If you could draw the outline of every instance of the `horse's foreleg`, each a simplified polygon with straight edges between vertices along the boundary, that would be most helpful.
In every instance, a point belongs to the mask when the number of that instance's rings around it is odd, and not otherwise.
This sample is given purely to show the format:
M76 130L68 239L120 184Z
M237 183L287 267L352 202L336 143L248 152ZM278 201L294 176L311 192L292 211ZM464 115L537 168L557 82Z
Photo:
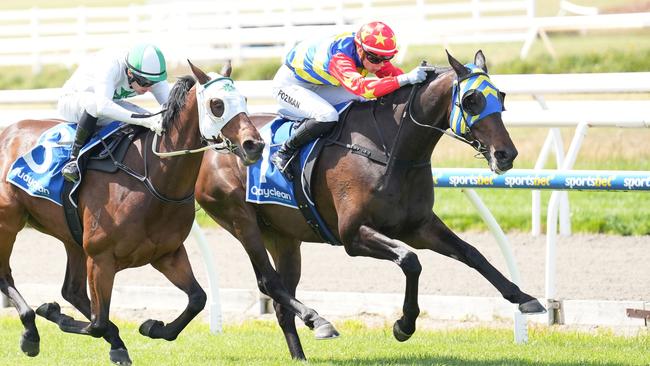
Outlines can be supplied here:
M432 218L411 234L405 237L404 241L415 248L422 249L429 249L457 260L476 270L485 278L501 293L504 298L513 303L519 304L520 311L527 314L544 313L545 309L536 299L520 290L518 286L513 283L504 276L493 266L487 260L478 250L457 236L436 216L432 214Z
M239 217L233 221L233 233L243 245L256 271L256 275L258 279L258 285L261 291L269 296L275 301L288 309L298 316L309 328L314 329L316 338L323 339L338 337L339 334L330 322L319 315L315 310L308 307L303 304L290 294L282 283L280 277L269 261L267 253L263 243L259 227L257 225L255 213L252 208L243 208L247 211L247 215Z
M345 244L346 252L351 256L365 256L380 259L389 260L397 264L402 270L406 277L406 282L405 297L403 307L403 314L402 318L396 321L394 325L393 332L396 339L400 341L407 341L415 331L416 327L416 320L420 312L418 304L418 282L422 267L416 254L410 251L397 241L390 238L363 224L358 230L351 242Z
M155 339L164 339L170 341L174 340L189 323L204 307L208 297L195 278L184 246L182 244L177 250L162 257L151 264L177 287L187 294L188 298L188 304L185 310L173 321L166 325L161 321L151 319L146 321L140 326L139 330L141 334Z
M81 248L77 247L75 242L66 246L67 256L67 265L64 283L62 287L62 296L88 319L91 317L91 308L90 301L87 294L86 275L85 256ZM113 363L121 365L130 365L132 361L128 355L128 351L123 341L119 335L119 330L114 323L109 322L109 326L104 338L111 346L109 357ZM59 321L65 318L60 317ZM64 323L60 325L66 327Z
M301 263L300 242L282 235L274 231L265 233L265 243L274 261L276 269L284 285L291 296L295 296L295 292L301 276ZM283 332L292 358L295 359L306 360L305 355L296 329L295 320L295 314L289 309L274 301L274 305L277 319L280 326Z

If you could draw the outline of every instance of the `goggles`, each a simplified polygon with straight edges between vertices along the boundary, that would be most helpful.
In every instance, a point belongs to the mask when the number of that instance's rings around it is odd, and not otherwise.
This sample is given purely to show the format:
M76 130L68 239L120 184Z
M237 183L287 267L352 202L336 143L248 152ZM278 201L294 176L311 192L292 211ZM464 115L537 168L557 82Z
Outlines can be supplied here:
M152 81L144 77L133 72L131 72L131 81L135 81L138 85L144 88L153 86L153 85L157 83L157 81Z
M391 60L394 56L393 55L389 56L383 56L379 55L366 51L364 51L366 55L366 59L371 63L374 64L380 64L383 62Z

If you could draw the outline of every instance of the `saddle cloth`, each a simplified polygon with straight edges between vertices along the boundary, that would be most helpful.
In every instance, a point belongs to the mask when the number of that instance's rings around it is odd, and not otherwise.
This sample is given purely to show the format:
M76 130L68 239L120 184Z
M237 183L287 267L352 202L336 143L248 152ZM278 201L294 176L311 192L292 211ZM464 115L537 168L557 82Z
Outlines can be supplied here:
M299 122L292 121L282 117L278 117L260 129L260 134L266 143L261 160L247 167L247 188L246 201L259 204L277 204L298 209L298 204L295 197L293 182L289 181L270 161L272 154L279 149L282 143L287 140ZM301 187L309 186L309 177L302 177L306 162L316 158L310 155L314 152L314 146L321 139L317 139L301 147L297 157L299 170L295 175L297 180L301 176L304 181ZM352 102L347 102L335 106L340 115ZM304 191L305 195L312 206L310 191Z
M23 190L32 196L43 198L62 206L62 195L64 179L61 173L63 167L69 159L77 125L70 123L61 123L45 131L39 138L35 147L17 159L11 167L7 176L7 181ZM120 122L115 121L103 127L81 150L79 160L103 140L115 133L121 126ZM82 172L80 178L75 184L70 195L71 197L80 184Z
M247 188L246 201L261 204L276 204L299 209L307 223L322 241L335 245L343 245L327 226L315 205L311 193L311 179L317 159L324 146L333 140L327 138L317 139L303 146L297 154L298 162L292 162L296 175L291 183L270 161L270 157L290 135L292 131L299 123L279 117L261 129L260 134L266 143L261 160L247 168ZM335 106L340 115L353 103L349 102ZM345 121L339 121L331 133L337 135Z
M261 204L276 204L294 208L298 208L293 189L293 185L270 161L270 156L279 149L281 145L289 136L297 122L287 120L279 116L259 131L266 144L261 159L257 162L247 167L247 192L246 201ZM301 162L305 160L317 140L315 140L302 147L298 157Z

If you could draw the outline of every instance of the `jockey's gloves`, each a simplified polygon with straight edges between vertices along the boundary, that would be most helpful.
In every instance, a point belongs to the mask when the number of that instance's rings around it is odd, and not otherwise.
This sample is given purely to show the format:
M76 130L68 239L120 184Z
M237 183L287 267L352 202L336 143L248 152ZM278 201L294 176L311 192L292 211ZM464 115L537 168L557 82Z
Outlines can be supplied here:
M407 84L414 84L422 82L426 79L426 75L425 68L421 67L422 66L418 66L414 68L414 69L407 73L403 74L397 76L397 80L400 86L403 86Z
M142 126L148 128L153 131L158 135L161 135L163 131L162 122L162 114L134 114L129 117L122 121L130 124Z

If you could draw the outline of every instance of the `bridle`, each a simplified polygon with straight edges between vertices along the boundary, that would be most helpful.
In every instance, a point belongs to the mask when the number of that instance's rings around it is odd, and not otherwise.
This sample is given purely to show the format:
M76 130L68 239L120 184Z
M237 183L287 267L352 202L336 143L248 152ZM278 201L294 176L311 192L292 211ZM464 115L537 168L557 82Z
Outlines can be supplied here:
M383 151L379 152L372 148L365 147L355 144L345 144L332 139L328 139L328 143L334 144L350 150L354 154L361 155L381 165L390 166L398 162L392 153L399 140L399 136L407 120L420 127L434 130L467 144L477 151L477 156L486 154L488 150L479 140L473 137L470 130L460 136L445 129L419 122L414 116L411 107L418 91L425 82L413 84L402 113L397 133L397 137L393 140L393 147L388 151L384 138L373 111L373 123L381 142ZM419 168L429 166L431 163L429 159L425 161L402 161L398 163L407 163L412 168ZM434 79L438 74L435 66L427 66L424 60L422 66L427 73L432 73ZM455 104L461 111L464 119L464 111L462 103ZM476 74L472 73L461 80L462 81L468 79ZM459 89L459 83L455 82L455 88Z
M471 130L469 127L467 132L461 135L458 135L445 129L440 128L436 126L425 124L418 121L413 115L411 107L417 92L424 83L413 84L402 115L400 125L406 118L407 113L408 115L408 120L412 121L415 125L426 128L435 130L466 144L470 145L474 149L480 154L484 154L487 152L487 148L477 139L471 134ZM451 100L460 110L461 115L467 126L468 126L463 105L460 100L460 82L469 79L470 77L478 75L480 73L471 73L460 79L456 78L453 86L456 90L456 93L451 93L459 95L458 101ZM421 67L423 67L427 73L436 73L436 66L426 66L425 61Z
M231 79L220 75L216 76L196 90L197 96L197 104L199 111L199 122L201 130L201 143L205 145L199 148L193 149L188 149L165 152L157 151L158 139L158 134L151 131L154 136L152 140L151 149L154 154L161 158L166 158L198 153L211 149L221 153L235 153L238 148L233 142L224 135L221 131L226 124L239 113L243 112L247 114L246 106L239 101L232 100L224 108L224 113L218 117L213 115L211 110L206 111L206 96L216 96L214 90L207 91L208 86L215 84L220 81L225 81L222 86L217 92L222 91L226 94L221 100L225 100L229 95L234 93L235 90ZM114 163L117 167L128 175L142 182L152 195L162 202L178 204L182 204L194 201L194 191L186 197L179 199L173 199L166 197L157 190L150 179L147 161L147 149L144 149L144 174L140 174L122 163L117 161L113 156L103 140L102 140ZM204 137L204 135L201 123L215 123L218 127L209 126L214 143ZM205 120L203 115L208 113L209 120ZM155 114L162 114L166 109L164 109ZM149 139L149 132L145 138Z
M232 97L235 93L234 83L232 79L215 73L210 73L211 79L203 85L197 85L196 92L197 104L199 111L199 122L201 130L205 124L217 125L216 133L211 133L213 144L201 132L201 141L205 146L194 149L187 149L168 152L162 152L156 151L158 137L157 133L152 141L152 152L159 157L164 158L184 155L201 152L212 149L221 153L235 153L239 148L221 132L224 126L235 116L242 112L247 113L246 105L239 100L235 100ZM211 96L218 96L225 101L229 101L224 112L221 116L215 116L206 104L209 103ZM221 88L215 89L214 88L208 89L213 85L221 85Z

